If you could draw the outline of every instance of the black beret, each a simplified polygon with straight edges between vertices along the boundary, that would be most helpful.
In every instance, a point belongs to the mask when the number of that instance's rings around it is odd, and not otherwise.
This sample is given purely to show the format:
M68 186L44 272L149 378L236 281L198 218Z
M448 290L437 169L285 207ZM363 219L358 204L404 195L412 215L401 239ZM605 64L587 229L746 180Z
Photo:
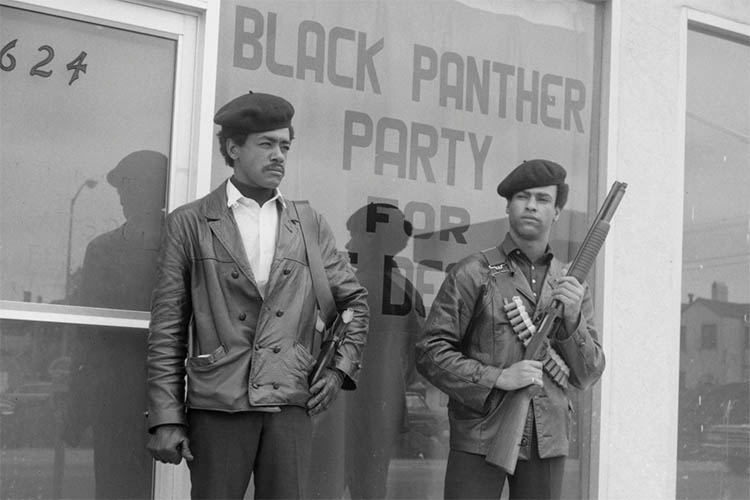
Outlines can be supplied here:
M240 129L249 133L255 133L291 127L291 121L294 114L294 108L288 101L275 95L249 92L234 99L220 108L214 116L214 122L223 127Z
M522 162L504 178L499 184L497 188L498 195L510 200L515 193L530 188L554 185L558 186L558 193L556 205L562 207L567 200L568 186L565 182L566 174L566 170L560 165L552 161L540 159L535 159Z

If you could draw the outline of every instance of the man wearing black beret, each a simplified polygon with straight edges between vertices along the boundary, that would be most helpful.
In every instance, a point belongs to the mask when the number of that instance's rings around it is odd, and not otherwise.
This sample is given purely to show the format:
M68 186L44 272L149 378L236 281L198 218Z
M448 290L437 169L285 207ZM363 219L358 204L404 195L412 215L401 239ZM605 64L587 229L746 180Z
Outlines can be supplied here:
M314 364L313 348L319 316L298 215L279 191L293 137L292 118L295 110L287 100L270 94L248 93L228 102L215 114L220 151L234 175L206 197L178 208L167 216L153 295L148 345L149 451L160 462L178 464L185 457L190 468L193 498L242 499L253 476L255 498L304 498L311 454L312 416L328 409L341 388L355 388L368 324L367 292L358 282L352 268L337 249L330 226L315 210L311 212L318 225L317 242L337 311L354 311L343 342L336 352L333 364L312 387L307 380Z
M588 287L565 275L564 264L553 256L549 243L551 230L568 197L565 168L552 161L538 159L524 162L508 174L497 187L498 194L507 200L509 231L499 246L465 257L449 271L432 305L422 336L417 345L417 364L419 372L449 396L450 447L445 480L445 499L496 499L500 497L507 477L510 499L560 499L565 457L568 453L571 418L568 385L584 390L599 379L605 366L605 360L593 321L593 309ZM535 384L541 388L530 404L516 467L512 475L486 461L485 457L498 431L497 409L505 393ZM535 329L532 319L555 300L564 304L562 327L548 342L545 361L524 360L524 345Z

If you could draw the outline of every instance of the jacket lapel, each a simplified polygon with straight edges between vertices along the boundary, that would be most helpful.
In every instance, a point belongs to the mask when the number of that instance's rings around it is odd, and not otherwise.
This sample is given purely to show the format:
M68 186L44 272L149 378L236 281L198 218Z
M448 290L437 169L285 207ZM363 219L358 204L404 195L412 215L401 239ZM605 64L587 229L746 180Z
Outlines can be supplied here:
M506 254L502 245L499 247L506 263L512 272L510 273L509 278L511 284L519 294L521 294L534 308L536 305L536 299L534 296L529 284L521 270L511 257Z
M535 309L537 302L532 290L524 275L519 271L514 274L512 278L517 291L527 299Z
M291 204L294 203L288 200L280 212L278 233L273 262L274 266L281 259L287 249L291 248L291 244L296 237L299 237L299 221L295 212Z
M529 283L521 270L513 260L514 259L509 258L510 265L513 272L510 279L517 292L527 299L532 306L535 307L537 302Z
M539 303L542 308L546 307L552 302L551 293L554 281L564 275L563 270L563 264L558 260L553 258L550 263L546 278L543 284Z
M205 215L210 229L242 272L255 284L255 279L250 265L245 250L232 210L227 206L226 185L226 181L210 194L206 201L205 208Z

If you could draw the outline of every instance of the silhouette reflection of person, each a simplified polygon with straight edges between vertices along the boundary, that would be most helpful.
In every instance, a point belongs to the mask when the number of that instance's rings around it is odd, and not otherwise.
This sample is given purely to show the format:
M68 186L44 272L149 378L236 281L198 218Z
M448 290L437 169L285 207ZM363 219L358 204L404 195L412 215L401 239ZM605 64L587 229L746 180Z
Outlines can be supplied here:
M145 364L147 331L127 328L92 326L79 329L73 353L70 388L71 406L64 437L68 444L77 446L84 430L91 425L93 432L95 498L151 499L152 461L146 449L146 368ZM144 311L149 311L151 291L157 263L157 253L164 216L167 170L167 158L159 152L143 150L128 154L107 176L107 181L117 189L125 220L120 227L94 238L87 247L83 264L81 285L76 301L83 306Z
M396 206L383 203L371 203L353 212L346 225L351 239L346 245L359 282L368 290L368 304L370 308L370 325L358 390L342 395L336 410L319 422L314 438L311 478L311 492L318 498L341 498L347 486L352 499L374 499L386 497L389 464L396 451L406 418L405 393L415 376L414 345L425 314L421 298L407 275L399 268L397 255L406 247L412 232L411 224Z

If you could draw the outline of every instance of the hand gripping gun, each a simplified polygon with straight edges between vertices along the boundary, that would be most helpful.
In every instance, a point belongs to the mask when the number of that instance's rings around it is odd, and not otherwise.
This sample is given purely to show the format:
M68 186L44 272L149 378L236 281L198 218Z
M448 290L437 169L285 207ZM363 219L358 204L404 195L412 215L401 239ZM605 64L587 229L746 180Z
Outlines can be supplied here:
M517 390L507 392L500 403L495 416L500 425L497 433L491 443L485 461L501 468L509 474L514 474L530 402L540 388L535 384ZM567 274L574 277L582 283L591 269L609 231L610 221L624 194L627 184L615 181L610 190L571 264ZM524 359L538 359L547 338L553 336L560 326L563 318L563 305L558 301L554 301L540 317L536 325L536 330L526 346Z

